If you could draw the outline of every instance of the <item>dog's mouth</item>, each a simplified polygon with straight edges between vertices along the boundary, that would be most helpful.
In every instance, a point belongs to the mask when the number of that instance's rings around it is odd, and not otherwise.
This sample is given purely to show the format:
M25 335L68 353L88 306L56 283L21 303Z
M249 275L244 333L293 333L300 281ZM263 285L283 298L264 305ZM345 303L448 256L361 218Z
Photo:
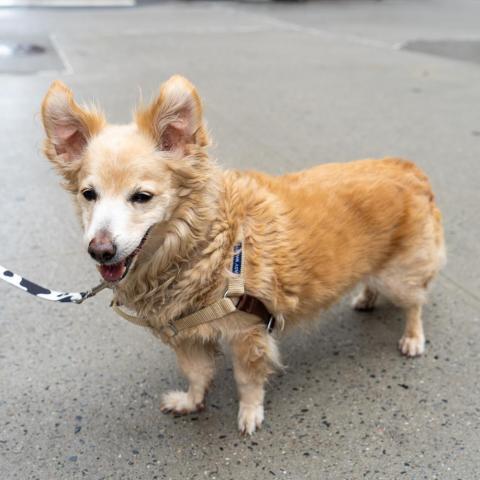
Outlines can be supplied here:
M116 283L123 279L126 276L136 257L141 250L146 241L150 231L150 229L148 229L138 246L134 250L132 253L119 262L114 264L103 264L97 265L97 269L105 281L111 283Z

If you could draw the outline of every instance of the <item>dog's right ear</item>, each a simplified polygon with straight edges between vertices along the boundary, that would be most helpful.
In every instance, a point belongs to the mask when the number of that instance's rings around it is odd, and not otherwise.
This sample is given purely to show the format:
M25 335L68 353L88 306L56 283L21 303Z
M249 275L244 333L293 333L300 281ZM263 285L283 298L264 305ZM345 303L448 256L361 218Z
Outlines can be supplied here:
M67 181L67 187L73 187L74 179L81 165L81 155L89 139L103 128L105 124L104 116L94 109L81 107L75 102L72 91L60 81L55 81L49 89L42 103L42 119L47 138L44 145L44 153L54 165L57 170Z

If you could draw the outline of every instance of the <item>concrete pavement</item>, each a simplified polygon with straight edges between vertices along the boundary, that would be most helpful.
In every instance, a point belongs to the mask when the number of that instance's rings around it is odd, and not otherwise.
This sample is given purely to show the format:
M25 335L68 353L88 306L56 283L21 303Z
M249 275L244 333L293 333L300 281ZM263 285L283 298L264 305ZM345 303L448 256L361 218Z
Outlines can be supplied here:
M445 218L449 263L435 287L425 313L427 352L421 359L409 360L400 357L395 346L401 332L400 312L384 303L371 316L352 312L346 300L323 316L315 332L293 334L282 343L283 359L289 369L273 377L268 390L265 427L252 438L240 438L236 430L236 396L229 359L220 359L216 384L209 397L206 413L174 419L159 413L160 393L185 384L178 374L173 353L141 329L129 324L109 311L107 293L82 306L50 305L0 283L0 470L2 479L303 479L477 479L480 475L479 365L480 303L480 224L478 220L480 169L480 70L474 47L462 61L408 50L415 40L461 40L480 41L480 3L472 1L370 2L362 0L286 4L260 3L143 3L133 9L0 9L1 39L13 36L42 42L63 67L55 72L56 59L45 61L45 72L0 74L0 175L2 190L0 206L0 263L51 288L76 290L93 285L98 277L81 244L80 232L70 201L41 152L42 131L38 116L40 102L52 79L61 78L84 100L97 99L113 122L127 121L141 88L147 97L172 73L183 73L198 85L206 104L206 114L216 145L213 153L225 167L258 168L275 174L319 163L393 154L413 159L429 173Z

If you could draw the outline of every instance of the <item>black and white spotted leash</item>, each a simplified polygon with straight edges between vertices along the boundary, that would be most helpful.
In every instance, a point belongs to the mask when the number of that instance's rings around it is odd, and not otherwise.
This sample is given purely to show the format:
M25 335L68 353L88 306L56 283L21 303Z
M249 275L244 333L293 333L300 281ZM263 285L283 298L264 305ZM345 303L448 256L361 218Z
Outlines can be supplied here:
M48 289L30 281L20 275L16 274L0 265L0 279L32 295L42 299L56 302L81 304L87 299L92 297L104 289L112 286L107 282L103 282L89 290L82 292L61 292Z

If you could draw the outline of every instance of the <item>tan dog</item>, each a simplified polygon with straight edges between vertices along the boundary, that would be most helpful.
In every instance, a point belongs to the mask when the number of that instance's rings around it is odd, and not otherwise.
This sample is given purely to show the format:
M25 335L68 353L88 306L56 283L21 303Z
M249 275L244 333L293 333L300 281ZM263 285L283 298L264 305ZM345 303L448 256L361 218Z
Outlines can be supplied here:
M163 327L224 297L229 279L233 245L242 235L246 292L262 302L286 329L310 320L359 283L364 286L353 307L362 310L372 309L379 292L406 311L406 327L398 346L408 356L420 355L425 350L421 314L428 287L446 259L441 221L427 177L412 163L397 159L365 160L344 164L325 164L303 172L276 177L254 172L221 171L207 155L208 140L198 93L186 79L176 75L163 84L156 100L137 111L134 122L128 125L108 125L100 111L76 105L70 90L60 82L54 82L43 102L42 116L46 134L45 153L65 180L65 187L73 194L85 232L85 242L104 279L112 283L115 300L131 310L176 351L180 368L191 383L187 392L169 392L163 397L162 410L186 414L203 408L205 393L214 375L215 356L221 339L231 345L240 400L239 429L250 434L263 422L264 381L280 362L275 340L258 317L237 311L217 320L183 330L176 336L166 335Z

